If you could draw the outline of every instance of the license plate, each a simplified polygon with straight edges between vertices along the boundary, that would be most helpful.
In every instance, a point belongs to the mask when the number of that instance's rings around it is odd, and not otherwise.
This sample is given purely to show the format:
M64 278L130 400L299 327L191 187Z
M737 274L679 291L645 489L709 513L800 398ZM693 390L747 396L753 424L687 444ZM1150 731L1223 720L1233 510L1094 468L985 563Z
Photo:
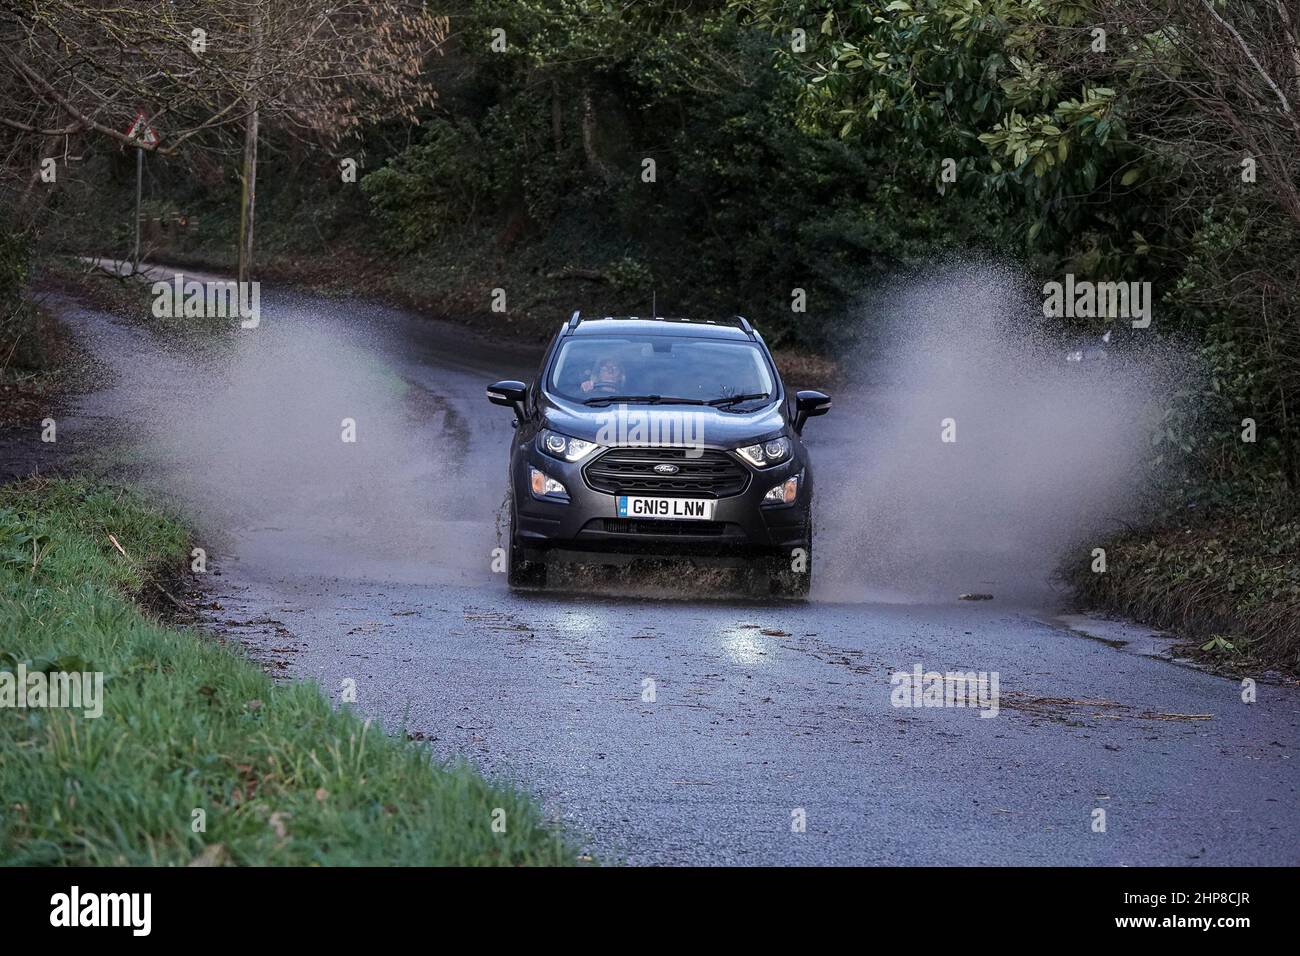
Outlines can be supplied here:
M662 497L630 496L617 496L617 512L619 517L636 518L712 520L716 501L709 499L697 499Z

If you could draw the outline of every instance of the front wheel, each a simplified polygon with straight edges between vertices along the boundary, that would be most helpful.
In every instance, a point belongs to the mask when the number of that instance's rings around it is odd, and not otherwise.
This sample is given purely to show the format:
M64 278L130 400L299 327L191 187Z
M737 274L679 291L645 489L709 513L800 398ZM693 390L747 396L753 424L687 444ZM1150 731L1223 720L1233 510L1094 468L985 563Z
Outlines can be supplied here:
M812 555L811 542L807 541L794 548L787 554L770 559L767 567L768 589L770 596L784 599L803 600L810 594L812 571Z
M527 560L517 540L515 515L513 503L511 501L508 549L507 582L510 588L539 588L545 586L547 573L546 563L540 561Z

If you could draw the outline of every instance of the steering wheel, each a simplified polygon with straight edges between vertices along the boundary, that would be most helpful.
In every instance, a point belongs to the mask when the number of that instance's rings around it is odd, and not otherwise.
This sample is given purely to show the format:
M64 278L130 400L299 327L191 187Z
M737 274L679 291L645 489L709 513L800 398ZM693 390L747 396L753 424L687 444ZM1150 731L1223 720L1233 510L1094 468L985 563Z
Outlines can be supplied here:
M609 394L615 393L618 389L616 383L603 381L593 381L591 389L592 392L601 392Z

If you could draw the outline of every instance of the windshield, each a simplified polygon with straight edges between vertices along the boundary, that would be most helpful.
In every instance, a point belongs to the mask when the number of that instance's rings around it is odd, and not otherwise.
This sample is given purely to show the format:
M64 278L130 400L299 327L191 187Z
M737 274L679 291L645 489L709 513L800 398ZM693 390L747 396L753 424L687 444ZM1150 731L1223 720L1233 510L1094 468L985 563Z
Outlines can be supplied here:
M743 404L773 397L774 385L768 363L755 343L747 341L650 335L604 336L572 336L563 341L553 366L548 390L568 400L596 404L603 400L685 399L691 402Z

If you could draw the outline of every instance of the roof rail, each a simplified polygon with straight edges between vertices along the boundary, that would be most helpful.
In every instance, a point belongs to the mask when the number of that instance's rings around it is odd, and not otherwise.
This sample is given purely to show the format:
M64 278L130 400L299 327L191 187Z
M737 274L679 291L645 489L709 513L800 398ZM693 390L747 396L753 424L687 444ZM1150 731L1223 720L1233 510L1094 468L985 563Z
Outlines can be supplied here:
M572 315L568 323L567 330L569 333L573 332L581 321L581 315L580 310L575 310Z
M735 317L738 322L740 327L751 339L755 338L755 331L749 321L744 316L736 315Z

